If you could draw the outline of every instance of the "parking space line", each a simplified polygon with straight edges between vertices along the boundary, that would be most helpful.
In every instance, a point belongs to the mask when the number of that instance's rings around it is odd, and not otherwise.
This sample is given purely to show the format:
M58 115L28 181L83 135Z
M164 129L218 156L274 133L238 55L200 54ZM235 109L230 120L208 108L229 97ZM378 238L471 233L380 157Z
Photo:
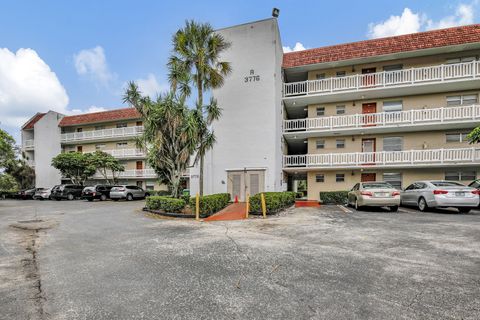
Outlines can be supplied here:
M337 207L338 207L343 211L346 213L352 213L352 211L344 206L342 205L337 205Z
M417 213L418 211L413 209L409 209L401 207L400 209L399 207L399 212L410 213Z

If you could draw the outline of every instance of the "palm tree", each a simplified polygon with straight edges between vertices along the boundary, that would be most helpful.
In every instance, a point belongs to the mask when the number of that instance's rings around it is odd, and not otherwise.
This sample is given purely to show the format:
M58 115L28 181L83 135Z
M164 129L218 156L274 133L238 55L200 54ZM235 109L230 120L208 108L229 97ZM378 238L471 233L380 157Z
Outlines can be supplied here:
M208 129L212 122L219 119L221 114L221 110L217 105L215 99L211 98L209 105L204 105L204 93L209 90L221 87L224 83L224 79L231 71L230 62L220 61L220 54L232 45L219 34L214 31L210 24L206 23L197 23L192 20L186 22L185 27L177 31L173 37L173 53L169 59L168 65L169 69L169 80L174 92L179 91L183 99L191 95L191 85L197 89L197 99L196 103L197 111L197 117L201 117L199 134L200 136L196 160L200 160L200 173L199 190L201 195L203 195L203 185L204 157L206 152L213 147L215 140L215 134Z
M159 95L156 100L142 96L137 86L134 82L130 82L126 90L124 97L124 102L127 102L138 110L144 119L144 130L143 134L137 142L138 146L144 149L148 150L148 162L155 171L160 181L168 185L174 197L179 197L180 193L179 189L182 176L190 163L190 158L194 154L198 144L199 130L201 124L198 120L197 110L190 110L185 104L185 98L179 98L172 92L163 95Z

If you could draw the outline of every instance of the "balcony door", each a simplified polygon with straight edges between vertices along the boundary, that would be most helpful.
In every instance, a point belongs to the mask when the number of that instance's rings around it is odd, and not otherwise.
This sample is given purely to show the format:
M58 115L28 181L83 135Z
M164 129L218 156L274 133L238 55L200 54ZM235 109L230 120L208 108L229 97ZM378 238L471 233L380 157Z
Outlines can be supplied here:
M375 182L376 180L376 173L362 173L361 176L361 182Z
M377 107L376 103L363 103L362 106L363 122L363 126L375 126L376 121L376 117L375 114L377 111Z
M143 172L142 174L143 166L143 161L136 161L136 175L138 176L142 176Z
M362 74L364 75L362 78L362 86L367 86L365 87L374 86L376 83L375 75L376 69L375 67L374 67L372 68L366 68L362 69Z
M364 164L370 164L370 165L375 163L375 159L376 145L376 139L374 138L370 138L366 139L362 139L362 145L363 161Z

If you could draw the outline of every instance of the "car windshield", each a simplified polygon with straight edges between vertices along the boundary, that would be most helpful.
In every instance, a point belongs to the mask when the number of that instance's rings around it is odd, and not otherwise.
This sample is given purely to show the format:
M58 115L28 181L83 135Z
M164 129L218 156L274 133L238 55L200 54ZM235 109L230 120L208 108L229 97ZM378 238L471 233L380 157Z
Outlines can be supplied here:
M460 183L451 181L433 181L431 182L434 186L439 187L443 187L456 186L460 186L464 187L464 185Z
M393 189L393 186L388 183L381 183L375 182L377 183L365 183L363 184L363 188L368 189L383 189L381 188Z

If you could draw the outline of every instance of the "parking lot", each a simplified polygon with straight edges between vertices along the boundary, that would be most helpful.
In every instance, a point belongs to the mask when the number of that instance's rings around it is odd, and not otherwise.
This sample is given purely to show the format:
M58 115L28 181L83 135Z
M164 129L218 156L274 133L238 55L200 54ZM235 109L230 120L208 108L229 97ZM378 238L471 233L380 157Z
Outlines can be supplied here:
M358 211L340 206L294 209L288 213L266 219L254 218L248 220L211 223L157 218L146 215L140 210L145 202L28 201L0 200L0 319L480 319L480 212L461 214L451 211L421 213L412 208L401 208L397 214L386 210Z

